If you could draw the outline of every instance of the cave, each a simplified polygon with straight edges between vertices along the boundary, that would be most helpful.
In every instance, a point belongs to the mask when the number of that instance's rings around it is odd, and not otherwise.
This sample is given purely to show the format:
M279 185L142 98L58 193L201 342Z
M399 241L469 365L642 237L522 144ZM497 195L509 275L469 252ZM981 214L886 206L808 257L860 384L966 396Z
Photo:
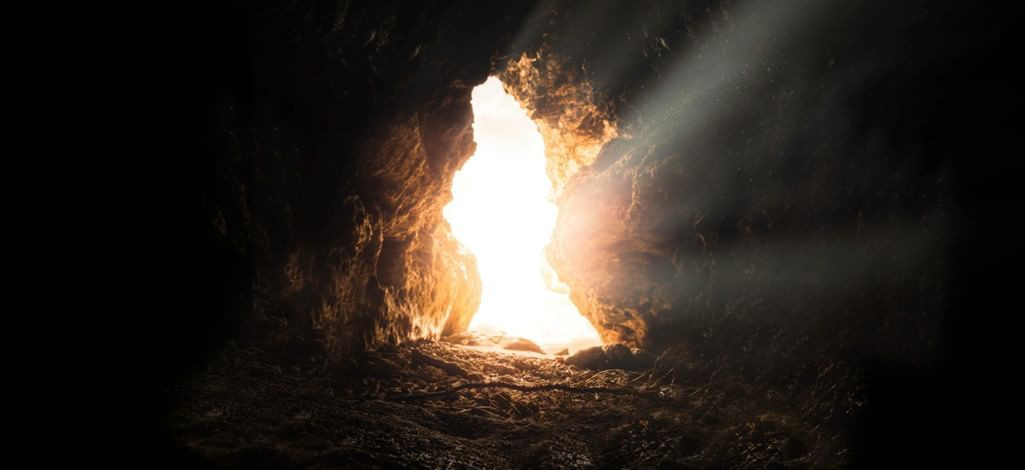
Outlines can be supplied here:
M141 425L129 428L136 465L214 468L392 468L821 468L973 462L972 437L942 417L972 415L954 405L977 389L959 373L983 374L966 355L983 353L967 340L974 312L996 310L994 255L978 253L993 232L982 226L1006 219L983 190L1017 173L985 170L974 155L994 155L1009 136L1016 78L1000 65L1015 53L1007 37L1017 16L948 1L668 1L380 2L301 0L231 2L168 14L167 84L161 86L160 117L146 123L169 134L148 144L168 153L152 159L169 181L159 189L163 206L145 206L160 221L141 253L159 272L148 278L136 338Z

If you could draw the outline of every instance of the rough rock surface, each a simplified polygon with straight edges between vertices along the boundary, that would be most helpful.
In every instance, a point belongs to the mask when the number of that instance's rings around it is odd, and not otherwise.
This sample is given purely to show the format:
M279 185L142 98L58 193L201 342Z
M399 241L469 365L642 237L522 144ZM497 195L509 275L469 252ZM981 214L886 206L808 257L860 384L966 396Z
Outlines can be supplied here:
M331 362L373 347L464 330L479 302L481 287L473 256L458 245L440 212L449 199L453 173L474 152L470 90L488 77L494 54L510 41L526 5L486 6L472 3L337 2L313 0L282 6L257 1L235 11L218 28L237 27L223 54L235 63L219 64L224 76L207 111L207 155L211 176L202 190L210 237L227 241L216 245L246 288L239 309L242 323L253 326L245 304L255 297L294 305L288 318L279 319L291 330L286 347L323 352ZM494 18L486 24L467 29L460 18Z
M498 74L507 92L518 99L535 122L544 142L547 161L547 172L553 186L552 194L556 199L569 180L581 169L593 164L603 146L619 134L611 113L609 100L599 94L579 69L541 43L536 49L530 49L519 56L504 63Z
M925 142L924 129L908 126L907 117L882 111L940 97L899 94L931 79L928 67L906 67L903 56L881 54L886 38L898 36L913 5L891 8L856 3L830 10L811 2L730 4L711 2L676 4L649 2L620 21L612 38L574 35L595 19L582 4L548 12L540 26L544 53L563 58L562 67L588 71L580 81L593 88L590 97L607 100L596 107L619 131L590 164L570 176L559 193L560 214L549 256L560 277L571 287L571 298L607 342L660 350L672 345L686 345L709 372L727 362L755 369L818 357L823 364L841 357L874 356L911 364L929 356L941 317L948 273L944 269L950 176L943 165L923 156ZM563 93L526 101L544 118L564 111ZM871 24L877 40L853 40ZM933 49L925 40L909 44L925 53Z

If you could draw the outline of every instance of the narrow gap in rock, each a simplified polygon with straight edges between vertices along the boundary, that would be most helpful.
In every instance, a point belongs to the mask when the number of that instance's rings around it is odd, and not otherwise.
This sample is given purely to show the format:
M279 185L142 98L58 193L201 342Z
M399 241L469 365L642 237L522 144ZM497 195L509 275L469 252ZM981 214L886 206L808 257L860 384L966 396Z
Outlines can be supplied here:
M570 300L568 286L561 282L545 256L545 249L551 239L558 212L557 206L551 199L551 183L545 169L546 162L542 138L535 124L514 97L506 93L498 78L492 77L474 90L472 97L476 151L457 173L452 186L453 200L444 208L444 214L458 240L475 255L482 282L482 301L470 324L470 332L490 338L523 338L538 344L543 351L554 354L565 349L571 352L602 344L597 331ZM501 341L477 341L478 347L497 346Z

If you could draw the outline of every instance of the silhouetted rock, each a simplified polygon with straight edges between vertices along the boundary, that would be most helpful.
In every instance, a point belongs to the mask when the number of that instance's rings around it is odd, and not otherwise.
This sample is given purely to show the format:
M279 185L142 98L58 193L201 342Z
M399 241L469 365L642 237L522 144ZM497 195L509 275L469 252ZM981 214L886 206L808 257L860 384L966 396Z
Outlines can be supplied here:
M594 347L580 350L564 360L567 364L586 369L594 369L596 370L605 368L607 362L605 354L601 346Z
M519 338L514 341L503 346L504 349L513 350L536 352L542 354L546 354L537 344L531 341L524 338Z
M645 349L639 348L631 348L632 358L631 359L635 369L642 369L650 367L654 364L655 356Z
M631 364L633 356L630 349L624 345L616 343L616 344L603 345L602 349L605 355L607 361L613 368L626 368L622 366Z
M653 357L644 350L637 348L629 348L621 344L610 344L581 350L566 359L565 363L586 369L600 370L609 369L638 370L650 367L653 362Z

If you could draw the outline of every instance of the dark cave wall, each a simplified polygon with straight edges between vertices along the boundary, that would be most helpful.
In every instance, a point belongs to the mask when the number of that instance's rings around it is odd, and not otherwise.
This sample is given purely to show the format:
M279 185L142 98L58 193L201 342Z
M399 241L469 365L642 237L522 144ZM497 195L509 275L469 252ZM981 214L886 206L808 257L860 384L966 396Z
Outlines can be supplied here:
M845 2L825 6L810 2L651 2L620 3L600 12L581 2L543 2L528 22L536 30L517 47L558 57L590 87L622 135L604 147L594 163L568 180L560 196L560 217L549 256L582 312L599 328L605 340L662 350L675 345L687 363L708 372L730 364L763 376L806 369L809 363L859 362L869 358L911 364L932 362L948 299L953 152L936 141L935 119L943 119L934 106L958 88L942 71L950 55L978 53L949 38L958 14L950 4ZM549 96L527 101L538 117L559 112L566 104Z
M216 250L241 272L243 292L235 318L224 321L241 325L237 335L261 338L279 348L336 360L372 347L464 329L479 302L480 286L473 257L459 246L441 216L455 169L473 153L470 91L488 77L493 57L511 38L525 5L479 4L475 2L336 2L306 1L280 5L275 2L238 3L226 22L222 60L210 74L215 86L204 114L208 179L202 186L201 201L208 222L204 230L219 244Z
M962 119L938 104L972 79L963 63L952 76L950 66L991 46L1001 28L980 40L957 42L954 3L916 2L895 5L859 1L816 7L814 2L607 2L599 9L589 2L333 2L309 1L291 5L239 4L230 16L237 34L229 34L204 114L204 235L235 280L237 322L270 334L282 347L325 352L337 359L367 348L462 329L480 298L472 258L459 250L440 214L454 170L472 153L470 90L494 70L543 127L561 212L549 259L572 288L574 301L609 341L683 352L685 363L709 372L727 364L758 373L807 371L804 364L875 358L913 363L930 360L947 301L955 152L940 139Z

